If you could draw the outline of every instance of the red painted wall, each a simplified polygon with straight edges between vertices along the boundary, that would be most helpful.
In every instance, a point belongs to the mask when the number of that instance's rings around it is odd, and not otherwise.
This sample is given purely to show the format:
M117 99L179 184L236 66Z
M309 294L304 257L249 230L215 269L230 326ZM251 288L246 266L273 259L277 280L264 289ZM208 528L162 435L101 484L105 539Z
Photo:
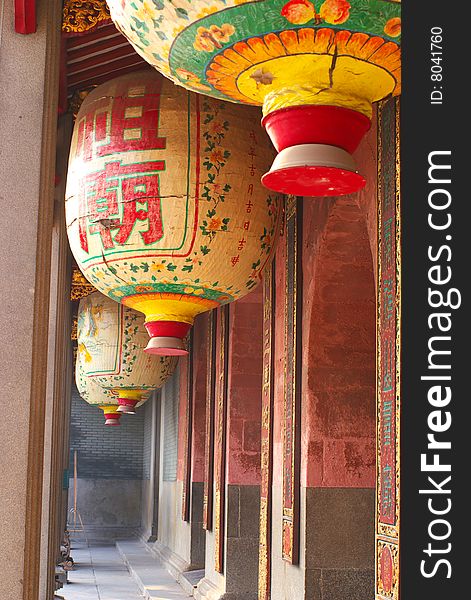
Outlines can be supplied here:
M333 487L374 487L375 468L375 295L373 267L365 219L356 202L350 198L337 199L332 205L323 232L323 240L313 258L305 246L304 260L305 291L308 299L303 312L304 351L303 356L303 399L302 482L308 486Z
M374 110L371 128L367 135L355 153L354 157L362 173L366 175L367 181L365 188L358 193L355 198L364 216L373 260L374 279L376 287L377 275L377 190L376 186L377 182L377 138L376 115L376 109L374 106Z
M353 196L336 199L305 198L304 203L303 236L303 321L302 440L301 483L306 486L335 487L374 487L375 478L375 301L377 224L376 193L377 166L376 161L376 128L374 118L372 127L354 157L367 179L365 190ZM227 482L234 484L260 484L260 437L262 358L262 294L259 288L248 296L232 304L230 310L230 349L228 390L227 459ZM282 482L282 434L285 346L284 334L285 240L280 238L276 254L276 329L274 338L275 358L274 388L275 394L274 425L274 485ZM194 383L193 481L203 481L206 379L207 314L195 326ZM182 393L185 385L185 369L182 367ZM186 418L181 406L181 423Z
M207 375L207 353L209 314L208 312L198 316L195 322L193 337L193 421L192 448L192 480L196 482L200 482L204 481L205 426L206 395Z
M356 153L356 159L362 173L366 175L367 185L361 193L348 197L333 199L305 198L303 206L303 332L302 381L301 485L316 487L375 487L375 324L376 238L377 224L376 201L376 129L374 125ZM276 253L275 409L274 420L274 484L282 482L283 414L285 342L284 338L285 266L284 241L282 237Z
M205 424L206 397L207 347L209 313L205 313L198 316L193 327L193 351L192 355L193 367L193 389L192 400L193 404L192 427L192 437L191 441L192 447L191 455L192 481L201 483L204 479ZM179 358L180 366L180 387L178 446L178 456L177 479L182 481L184 473L184 462L185 440L187 429L187 409L188 357Z
M228 397L227 462L227 480L228 484L249 485L260 485L260 440L261 418L262 362L262 320L263 314L261 285L253 292L230 306L230 339Z

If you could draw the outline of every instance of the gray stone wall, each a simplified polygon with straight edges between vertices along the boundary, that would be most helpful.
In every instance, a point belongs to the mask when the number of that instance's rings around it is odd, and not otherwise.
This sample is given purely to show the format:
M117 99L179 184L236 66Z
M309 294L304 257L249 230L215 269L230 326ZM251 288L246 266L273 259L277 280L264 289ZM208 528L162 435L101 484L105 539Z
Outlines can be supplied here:
M103 412L97 407L87 404L79 395L73 385L70 427L70 464L69 509L73 507L73 457L76 449L78 459L77 508L87 534L102 539L121 537L128 537L138 531L142 524L142 480L150 470L150 425L145 423L149 411L144 404L134 415L122 415L119 427L108 427L104 425ZM73 518L73 514L69 512L69 525Z
M137 533L141 525L141 481L136 479L130 480L119 479L113 480L109 478L103 479L79 479L77 481L77 507L86 533L106 538L125 537ZM73 507L73 483L69 491L69 506ZM69 523L73 522L72 514L69 518Z
M165 385L165 392L163 395L163 416L163 461L162 480L171 482L176 481L178 454L178 433L179 399L180 371L178 365L175 372Z
M307 488L306 493L306 555L305 559L306 571L306 600L362 600L374 597L374 537L375 489L335 488Z
M138 409L135 415L123 415L120 420L120 427L108 427L104 425L103 412L98 408L88 404L79 396L74 384L72 395L71 419L70 424L70 471L72 475L74 450L77 450L78 460L78 474L79 478L98 479L142 479L144 463L144 434L145 408Z
M148 481L151 477L152 446L152 428L153 424L152 415L152 405L153 399L149 399L137 414L142 411L143 415L143 469L142 478Z

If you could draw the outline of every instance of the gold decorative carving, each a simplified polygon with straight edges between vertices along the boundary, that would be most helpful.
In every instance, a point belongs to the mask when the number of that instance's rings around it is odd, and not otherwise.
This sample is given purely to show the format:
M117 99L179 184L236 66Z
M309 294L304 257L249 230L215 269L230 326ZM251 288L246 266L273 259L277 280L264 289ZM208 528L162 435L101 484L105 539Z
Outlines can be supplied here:
M302 203L297 196L287 196L285 207L285 242L286 254L285 309L284 328L285 344L283 418L283 451L282 558L290 564L299 564L299 528L300 524L299 505L300 481L300 408L301 396L300 392L301 372L302 326L300 309L302 301Z
M208 318L207 357L206 407L205 424L205 454L203 504L203 529L210 531L213 529L213 511L214 469L214 414L215 392L216 333L216 312L212 311Z
M214 534L215 572L224 573L225 513L225 507L226 497L225 493L226 475L225 463L226 449L227 405L227 384L229 337L229 308L226 304L219 311L219 359L216 364L216 390L215 423L214 464Z
M399 600L399 548L398 544L382 540L377 540L376 551L376 559L377 571L376 575L377 583L377 598L381 600ZM389 556L389 560L382 560L383 555Z
M260 527L259 554L258 600L270 600L271 594L271 534L272 524L271 519L273 471L273 417L274 391L273 387L274 355L272 342L274 326L275 290L275 269L274 262L265 269L263 281L263 349L262 412L261 435L261 471L260 494L260 515L259 519Z
M77 267L74 267L72 273L72 277L70 298L73 302L79 300L84 297L85 297L94 292L97 291L95 287L87 281L81 272Z
M395 392L394 397L394 424L395 436L393 441L395 452L394 469L395 473L393 482L395 498L394 505L394 523L384 522L381 518L381 466L382 462L381 445L381 425L382 397L380 392L383 354L382 347L382 338L381 310L383 299L383 287L382 258L387 238L383 226L383 202L386 191L382 189L384 174L392 165L383 164L383 131L382 126L383 114L387 101L378 104L378 256L377 341L377 475L376 538L376 600L399 600L400 569L399 565L400 553L400 424L401 402L401 216L400 163L400 102L397 97L394 101L394 153L391 178L394 182L394 196L391 196L391 203L394 208L392 217L395 229L393 262L395 281L394 314L394 339L393 343Z
M78 323L77 316L74 316L72 320L71 335L71 340L73 341L77 341L78 337Z
M97 26L101 23L110 20L110 15L106 0L66 0L64 4L62 24L62 31L66 33L84 33Z
M193 413L193 367L194 363L193 346L193 329L188 333L187 348L189 353L186 365L186 418L184 440L184 466L182 500L182 521L191 522L191 479L192 447Z

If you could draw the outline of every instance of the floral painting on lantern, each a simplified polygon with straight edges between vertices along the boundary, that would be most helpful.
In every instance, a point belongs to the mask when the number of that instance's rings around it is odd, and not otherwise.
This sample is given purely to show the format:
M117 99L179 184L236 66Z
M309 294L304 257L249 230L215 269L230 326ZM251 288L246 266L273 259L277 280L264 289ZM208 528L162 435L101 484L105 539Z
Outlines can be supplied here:
M77 118L72 139L66 195L66 220L72 251L86 278L100 291L116 301L136 309L141 297L177 302L184 296L189 307L204 310L232 301L248 293L260 282L263 270L272 255L276 243L282 206L280 197L264 188L259 180L270 163L273 152L261 129L258 111L247 107L241 111L225 102L179 91L169 82L153 71L123 76L91 93L83 103ZM127 128L114 116L123 114L123 103L132 104L133 111L140 110L141 137L135 142L122 141ZM97 112L113 123L107 144L93 144L102 134L84 135L100 127ZM155 106L159 109L158 130L155 129Z
M172 374L176 366L176 358L160 356L161 357L149 356L143 352L148 340L148 336L145 328L143 315L113 301L99 293L99 291L81 299L77 317L78 357L83 375L92 379L98 385L114 394L120 389L136 389L143 392L143 398L148 396L148 392L162 385Z
M261 104L260 99L246 93L238 77L252 66L265 65L267 61L292 54L347 54L372 63L392 73L395 79L394 94L400 93L399 49L401 30L401 2L385 0L141 0L126 2L119 0L108 0L112 17L116 25L145 59L177 84L218 98L251 104Z

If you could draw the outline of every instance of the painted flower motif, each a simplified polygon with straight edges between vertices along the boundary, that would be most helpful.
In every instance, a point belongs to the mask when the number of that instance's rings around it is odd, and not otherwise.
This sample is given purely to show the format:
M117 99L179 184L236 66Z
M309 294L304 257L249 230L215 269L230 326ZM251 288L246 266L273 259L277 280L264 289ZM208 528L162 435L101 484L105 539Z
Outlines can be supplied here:
M144 293L150 291L152 291L152 286L148 285L138 285L135 287L135 291L138 293Z
M84 359L86 363L88 363L92 361L92 357L90 353L88 351L84 343L80 343L78 346L78 349L79 353L84 355Z
M304 24L313 19L316 15L316 11L313 3L308 0L291 0L284 5L281 11L281 15L285 17L290 23L297 24Z
M212 186L211 187L213 195L220 195L224 193L223 187L221 183L214 183L210 185Z
M150 270L160 272L164 270L165 266L163 263L154 263L150 266Z
M224 161L224 155L222 151L218 149L214 149L209 155L209 157L212 163L223 163Z
M385 34L391 37L398 37L401 33L401 17L396 17L388 20L385 25L384 30Z
M173 28L172 33L172 39L174 39L185 27L184 25L180 25Z
M176 68L176 73L180 79L191 82L194 81L199 81L199 77L198 77L192 72L182 68Z
M207 230L210 231L218 231L220 228L222 224L222 220L220 218L216 217L211 219L207 226Z
M156 13L154 4L148 0L143 0L141 7L136 10L135 15L138 19L144 22L149 19L153 19L156 18Z
M218 121L213 121L210 126L209 129L211 133L216 134L224 133L225 129L223 123L222 123Z
M320 18L330 24L340 24L346 22L350 15L350 10L351 6L347 0L327 0L320 6Z
M208 28L200 27L197 29L197 33L195 41L193 45L196 50L201 51L211 52L215 49L222 49L222 44L228 42L230 38L235 32L235 28L230 24L225 23L220 27L216 25L212 25Z
M192 87L201 90L210 90L210 87L200 82L200 78L194 73L182 68L177 68L176 73L181 81L185 82Z
M214 6L210 7L207 7L198 12L196 17L197 19L201 19L205 17L218 11L220 7Z

